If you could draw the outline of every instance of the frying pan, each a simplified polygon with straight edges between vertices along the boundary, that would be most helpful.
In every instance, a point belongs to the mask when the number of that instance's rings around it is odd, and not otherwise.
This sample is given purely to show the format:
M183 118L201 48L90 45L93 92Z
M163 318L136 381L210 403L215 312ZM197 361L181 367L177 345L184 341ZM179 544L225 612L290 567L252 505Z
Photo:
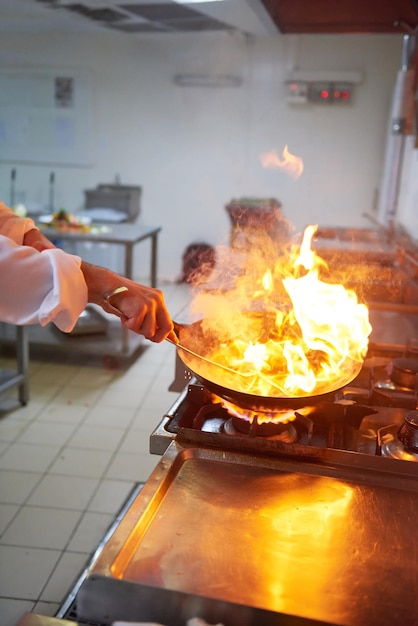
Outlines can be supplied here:
M303 394L296 396L285 395L281 389L273 384L270 378L264 377L266 394L260 394L260 375L249 372L242 373L217 363L207 357L218 342L217 333L212 334L206 330L204 320L200 320L188 325L174 323L174 329L179 341L176 347L179 358L190 372L211 392L231 403L255 412L268 412L280 410L280 408L296 408L311 404L333 399L337 391L341 389L353 380L361 370L362 363L356 361L348 360L345 364L340 378L332 384L325 383L316 389L315 395Z

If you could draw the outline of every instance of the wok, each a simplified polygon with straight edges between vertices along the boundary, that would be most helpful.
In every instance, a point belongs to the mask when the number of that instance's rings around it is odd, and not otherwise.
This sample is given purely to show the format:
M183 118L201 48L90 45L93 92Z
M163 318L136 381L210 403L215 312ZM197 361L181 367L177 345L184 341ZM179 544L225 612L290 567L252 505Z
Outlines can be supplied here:
M174 329L179 341L176 347L179 358L185 366L207 389L221 398L241 407L256 412L271 412L286 408L296 408L328 400L333 400L337 391L343 388L355 378L361 370L362 364L356 361L347 360L340 378L332 384L326 383L321 386L313 396L308 393L294 396L285 395L281 390L266 379L265 387L268 392L260 394L259 387L260 379L258 374L250 373L241 373L217 363L209 358L212 350L220 342L215 331L210 332L205 327L205 320L200 320L191 324L185 325L174 323ZM266 325L263 323L262 333L267 334Z

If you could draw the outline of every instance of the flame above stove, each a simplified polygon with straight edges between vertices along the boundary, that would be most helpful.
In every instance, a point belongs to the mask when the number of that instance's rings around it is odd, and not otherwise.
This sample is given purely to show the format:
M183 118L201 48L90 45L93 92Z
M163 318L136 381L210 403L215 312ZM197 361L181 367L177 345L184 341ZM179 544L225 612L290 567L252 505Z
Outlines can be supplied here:
M202 363L193 363L195 372L222 385L244 392L263 396L286 397L317 395L336 389L350 382L358 372L366 354L371 327L366 305L359 303L356 293L340 284L324 283L319 277L319 270L327 264L311 249L311 241L318 227L311 225L306 228L300 245L290 245L288 251L272 262L268 246L250 251L243 271L236 280L234 288L228 291L196 293L191 308L203 318L202 326L204 342L199 336L199 349L208 358L237 372L237 376L222 371L206 370Z

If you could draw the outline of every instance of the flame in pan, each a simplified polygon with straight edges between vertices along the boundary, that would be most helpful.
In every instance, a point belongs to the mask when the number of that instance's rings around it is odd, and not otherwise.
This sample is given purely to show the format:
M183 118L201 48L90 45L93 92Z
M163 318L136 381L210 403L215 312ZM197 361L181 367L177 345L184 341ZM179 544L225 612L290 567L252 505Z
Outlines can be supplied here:
M311 225L306 228L300 245L292 245L288 253L271 264L270 257L259 250L253 252L251 260L231 291L214 294L200 293L195 297L194 308L205 313L199 341L193 345L193 336L182 340L208 358L237 372L236 375L193 361L189 362L191 369L205 378L226 387L249 394L274 397L298 397L322 394L339 388L351 381L359 371L366 354L371 327L366 304L359 303L356 293L340 284L321 281L320 271L327 263L312 250L311 243L317 227Z

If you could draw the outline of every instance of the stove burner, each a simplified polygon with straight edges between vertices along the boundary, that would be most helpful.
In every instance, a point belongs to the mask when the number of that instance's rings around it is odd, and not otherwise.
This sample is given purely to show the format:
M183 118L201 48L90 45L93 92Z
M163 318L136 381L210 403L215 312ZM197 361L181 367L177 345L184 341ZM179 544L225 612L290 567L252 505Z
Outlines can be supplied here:
M404 388L412 390L418 390L418 359L405 357L403 358L397 358L388 364L388 371L391 381L400 388Z
M389 361L384 368L372 368L371 372L372 380L372 392L370 397L371 403L380 406L387 406L402 407L408 409L415 409L418 401L418 358L400 357Z
M418 453L418 410L407 412L404 417L404 421L398 432L398 437L400 441L403 445L406 451L413 453Z
M273 438L284 442L291 443L295 442L298 438L298 432L296 428L288 423L296 420L296 415L294 409L281 409L277 411L259 411L255 412L245 408L236 405L226 400L221 400L222 405L230 417L224 425L224 430L228 435L245 434L251 437L264 437Z
M418 454L408 452L404 447L402 443L398 438L398 430L396 426L388 426L380 429L377 434L378 436L378 451L380 456L389 457L394 459L418 462Z
M265 422L259 423L256 419L251 422L236 416L233 416L225 422L223 426L224 432L229 435L246 434L250 436L259 436L269 438L287 443L292 443L296 441L298 437L297 430L293 424L280 422Z
M402 426L391 425L380 428L377 434L377 450L380 455L397 459L418 462L418 410L408 411L404 416Z

